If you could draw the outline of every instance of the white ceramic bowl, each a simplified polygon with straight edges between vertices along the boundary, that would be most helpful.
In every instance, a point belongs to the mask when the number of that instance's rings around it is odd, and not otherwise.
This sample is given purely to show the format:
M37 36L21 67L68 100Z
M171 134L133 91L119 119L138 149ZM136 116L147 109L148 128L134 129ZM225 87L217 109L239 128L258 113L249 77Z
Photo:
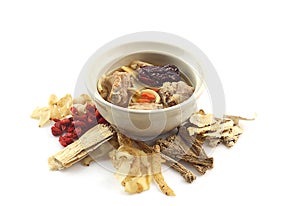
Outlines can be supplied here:
M141 140L148 140L170 131L177 127L184 121L188 119L191 114L197 110L197 101L201 94L204 88L203 81L203 76L202 72L204 67L211 65L209 61L203 53L194 45L188 41L172 34L159 32L140 32L127 35L114 40L105 45L99 49L89 58L84 67L85 75L85 83L89 94L94 100L99 111L106 120L117 127L119 131L133 138ZM114 105L104 100L97 91L97 80L109 72L118 68L123 65L127 65L134 60L140 60L156 64L173 64L177 65L182 73L189 78L195 89L193 95L187 100L182 103L165 109L155 110L136 110L124 108Z

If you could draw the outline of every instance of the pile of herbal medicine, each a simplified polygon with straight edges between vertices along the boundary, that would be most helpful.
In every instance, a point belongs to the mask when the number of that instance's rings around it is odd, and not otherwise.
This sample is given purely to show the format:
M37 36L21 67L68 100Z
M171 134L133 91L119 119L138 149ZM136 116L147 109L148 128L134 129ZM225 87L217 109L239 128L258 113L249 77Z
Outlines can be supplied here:
M203 110L193 113L190 118L179 126L176 134L173 134L165 138L157 139L154 143L150 144L132 139L119 132L105 120L97 110L93 101L88 95L83 94L73 100L71 96L72 95L68 94L60 99L53 95L50 96L47 107L39 107L34 110L31 117L39 120L39 127L51 124L51 132L53 136L57 136L60 143L64 148L48 158L48 165L51 170L62 170L70 167L76 163L80 162L87 166L96 159L105 155L111 159L112 164L116 170L115 175L120 180L125 192L132 194L149 190L152 180L157 184L162 192L169 196L175 196L175 192L171 188L165 181L161 169L161 165L164 164L174 169L189 183L193 182L197 177L187 166L191 167L199 173L199 175L204 175L206 171L213 168L213 158L207 155L203 146L206 145L212 147L222 144L228 147L234 146L243 131L239 124L239 120L254 120L254 118L246 118L238 116L225 115L223 118L217 118L210 114L206 114Z

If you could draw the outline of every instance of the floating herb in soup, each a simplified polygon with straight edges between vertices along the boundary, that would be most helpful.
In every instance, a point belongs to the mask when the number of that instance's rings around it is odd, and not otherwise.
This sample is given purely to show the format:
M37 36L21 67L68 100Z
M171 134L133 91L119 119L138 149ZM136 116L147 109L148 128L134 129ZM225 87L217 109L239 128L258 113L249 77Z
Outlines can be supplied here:
M140 61L133 61L129 66L123 66L99 79L97 87L100 94L105 100L115 105L127 108L133 109L150 110L167 108L181 103L189 98L194 93L194 88L189 83L186 77L182 74L177 66L168 64L168 65L161 66L153 65L149 63Z

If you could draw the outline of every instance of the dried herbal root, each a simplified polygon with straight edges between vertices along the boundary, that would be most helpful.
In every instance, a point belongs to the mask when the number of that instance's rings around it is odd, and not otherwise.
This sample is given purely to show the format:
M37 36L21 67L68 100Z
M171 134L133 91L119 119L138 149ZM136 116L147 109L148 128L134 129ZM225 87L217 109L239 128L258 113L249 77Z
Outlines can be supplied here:
M204 110L199 110L201 111L195 113L190 117L189 122L181 126L180 130L182 135L187 142L190 142L197 151L197 145L206 142L209 146L214 147L221 143L228 147L232 147L236 143L243 131L241 127L238 124L240 120L254 120L254 118L246 118L238 116L226 115L222 119L214 117L210 114L205 114ZM191 143L197 141L199 142L195 144Z
M41 127L45 125L50 122L52 118L60 119L68 116L71 114L70 109L72 105L72 98L70 94L67 94L63 97L59 99L56 95L52 94L49 98L47 107L38 107L32 112L31 117L31 118L38 119L39 121L39 127Z
M161 139L157 141L157 143L161 148L162 153L172 157L173 158L178 161L181 160L185 161L193 165L197 170L200 174L204 174L206 170L212 168L213 166L213 158L207 158L206 154L204 158L197 156L190 151L185 144L180 138L180 137L176 135L172 135L174 136L171 136L166 139Z
M176 196L174 192L168 185L165 181L163 176L161 172L161 162L162 162L160 154L160 149L158 145L155 145L154 150L155 151L151 154L155 154L157 155L153 155L152 162L152 168L153 176L155 181L159 186L161 191L168 196ZM158 174L157 171L160 171Z
M119 132L117 135L120 146L117 150L110 151L110 156L114 166L117 170L116 177L121 180L121 185L124 186L126 192L131 193L129 194L139 193L149 189L152 178L156 181L163 193L167 195L176 195L173 191L166 183L161 172L161 162L162 162L159 151L157 152L146 153L142 150L138 149L135 141L134 141Z
M102 144L113 136L113 132L111 127L104 125L100 124L95 126L84 134L81 138L77 140L49 158L48 161L49 168L52 170L61 170L69 167L86 157L88 154L96 149Z
M178 143L182 145L182 147L187 155L194 157L196 156L197 158L208 162L209 163L206 163L202 162L202 164L194 163L190 162L200 175L204 175L209 168L210 170L213 166L213 158L209 158L206 153L202 146L202 141L198 140L200 139L195 139L192 146L190 144L186 144L186 143L180 135L180 132L178 137L177 135L177 139Z
M186 123L179 127L178 134L181 138L186 144L189 149L197 156L204 159L208 157L207 156L202 146L204 143L204 138L201 139L196 136L190 136L188 131L187 130L188 125ZM193 124L189 124L190 127Z
M186 181L190 183L194 181L196 179L196 175L195 175L183 165L177 161L170 157L162 153L160 153L161 158L166 161L163 163L169 166L175 170L180 173L180 174ZM153 148L145 143L144 142L136 141L137 144L144 152L149 153L153 152Z
M167 161L164 163L170 166L181 174L181 175L188 183L192 183L196 178L196 175L185 167L185 166L180 163L172 158L166 155L161 153L161 157L165 160Z
M116 169L115 176L121 181L121 185L124 187L125 191L131 194L138 193L142 192L150 188L150 184L152 180L151 169L151 165L149 160L147 154L133 146L133 141L121 133L117 133L117 138L120 145L118 149L111 151L109 154L112 161L113 165Z
M162 173L157 173L159 174L154 174L154 178L157 184L159 185L160 189L165 195L170 196L176 196L176 195L173 190L169 187L165 181L163 176Z

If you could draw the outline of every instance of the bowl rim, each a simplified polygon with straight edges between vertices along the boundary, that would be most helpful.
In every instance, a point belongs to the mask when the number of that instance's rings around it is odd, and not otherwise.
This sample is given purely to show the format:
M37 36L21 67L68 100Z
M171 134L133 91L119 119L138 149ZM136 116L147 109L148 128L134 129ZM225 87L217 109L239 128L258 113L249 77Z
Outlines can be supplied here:
M197 86L197 92L194 91L192 95L188 99L181 103L167 108L151 110L147 110L131 109L122 107L111 103L103 99L98 92L96 83L94 86L96 88L91 88L87 83L88 78L87 78L89 70L89 65L96 57L104 53L121 46L127 45L131 43L159 43L167 45L174 47L176 46L180 49L187 50L190 54L194 54L196 58L201 56L201 60L204 61L205 66L211 66L210 61L200 49L189 41L183 38L176 35L164 32L152 31L147 31L143 32L138 32L122 36L109 42L98 49L92 55L87 61L84 66L85 72L85 85L87 90L96 102L103 105L115 110L119 110L125 112L144 114L155 113L159 113L166 112L179 109L199 98L205 86L204 77L202 73L202 74L202 81L200 85L194 85L195 90ZM198 74L197 69L192 69L193 74ZM163 54L164 52L158 50L156 54ZM150 51L137 51L135 53L141 53ZM172 41L176 41L179 45L175 44L171 44ZM122 57L133 54L134 53L129 53ZM148 39L144 38L146 37L151 37ZM155 51L151 51L152 52L156 53Z

